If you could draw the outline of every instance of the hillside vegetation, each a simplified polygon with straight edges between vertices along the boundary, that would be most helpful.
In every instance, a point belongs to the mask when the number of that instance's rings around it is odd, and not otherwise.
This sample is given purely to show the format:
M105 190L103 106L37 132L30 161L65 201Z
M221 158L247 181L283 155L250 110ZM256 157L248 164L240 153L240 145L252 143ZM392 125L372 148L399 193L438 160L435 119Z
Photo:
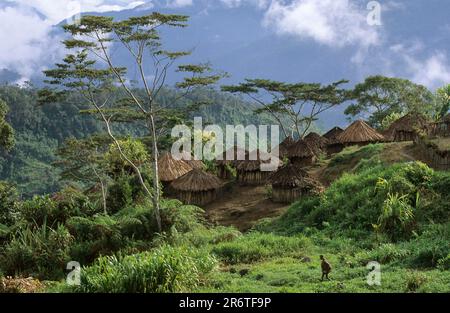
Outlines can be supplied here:
M62 186L59 180L59 170L51 165L57 158L55 154L58 147L68 138L86 138L95 134L104 133L104 127L101 122L87 115L78 114L87 107L82 105L83 101L76 95L60 103L39 106L37 102L37 90L31 87L25 88L20 88L16 86L5 85L0 87L0 96L10 107L7 119L15 131L16 147L10 152L0 151L0 180L8 181L14 183L25 198L29 198L37 194L44 194L58 191ZM193 102L205 104L196 112L191 112L189 118L199 116L203 118L204 125L211 123L222 125L272 124L272 120L266 115L254 115L252 106L238 97L221 93L207 89L197 89L177 105L181 107ZM131 136L146 136L145 132L139 127L134 124L119 124L114 126L121 134ZM174 98L179 97L176 92L170 89L166 89L161 93L159 101L170 104Z
M156 236L151 207L147 202L130 202L125 208L110 216L102 216L86 196L66 189L65 197L57 199L38 197L26 202L16 202L15 211L2 217L2 233L3 247L0 253L0 267L5 275L16 274L23 277L31 275L47 282L39 289L54 292L293 292L450 292L450 236L449 203L450 173L434 171L421 162L406 162L387 165L378 159L372 159L379 153L372 153L369 159L361 159L352 173L347 173L330 185L323 195L303 199L295 203L280 217L262 220L250 232L242 233L232 227L212 226L204 219L204 211L193 206L186 206L177 201L164 201L163 208L164 233ZM64 281L64 265L71 260L79 260L82 265L82 286L70 287ZM368 285L367 277L372 269L365 266L374 261L379 262L381 267L381 285ZM331 281L320 282L320 255L325 255L332 265ZM347 151L336 157L349 157ZM371 150L381 148L365 147Z

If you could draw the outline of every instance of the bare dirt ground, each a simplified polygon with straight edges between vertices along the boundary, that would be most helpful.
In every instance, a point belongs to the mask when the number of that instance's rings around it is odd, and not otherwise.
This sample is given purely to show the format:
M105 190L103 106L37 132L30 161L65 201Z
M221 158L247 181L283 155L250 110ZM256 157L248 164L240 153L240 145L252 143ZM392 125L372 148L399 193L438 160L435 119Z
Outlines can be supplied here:
M241 186L235 185L229 191L225 191L223 195L218 199L204 208L210 221L216 224L227 226L234 226L241 231L246 231L256 224L257 221L261 219L279 216L284 213L289 206L272 202L267 195L267 190L265 186Z

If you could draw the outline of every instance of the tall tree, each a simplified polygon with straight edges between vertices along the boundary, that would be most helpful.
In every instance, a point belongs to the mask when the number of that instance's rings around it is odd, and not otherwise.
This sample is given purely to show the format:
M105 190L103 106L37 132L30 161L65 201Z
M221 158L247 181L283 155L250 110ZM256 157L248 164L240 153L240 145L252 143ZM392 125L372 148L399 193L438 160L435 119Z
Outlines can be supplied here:
M7 105L4 101L0 99L0 146L7 150L7 151L11 150L14 146L14 131L12 127L6 122L6 115L8 112L9 108Z
M367 119L373 127L381 127L383 124L383 120L394 113L399 113L402 115L412 112L421 113L429 116L433 114L433 94L424 86L415 84L408 80L404 79L379 76L372 76L365 79L365 81L355 86L354 91L354 99L357 101L346 108L345 114L354 117L361 116Z
M262 79L247 79L242 84L231 86L223 86L221 90L229 92L245 94L255 101L258 107L255 111L257 113L267 113L274 117L278 122L285 136L289 136L291 132L296 133L299 138L303 138L307 133L320 114L349 100L351 96L351 92L340 87L349 81L343 80L324 86L317 83L287 83ZM286 127L286 123L291 124Z
M435 96L437 109L436 112L436 119L438 119L446 115L450 109L450 84L449 84L437 89Z
M53 164L61 170L61 179L67 181L72 181L80 183L89 187L93 184L99 184L102 194L102 204L105 216L108 212L106 203L108 180L108 165L105 161L105 154L110 141L106 140L100 136L94 136L90 138L79 140L72 138L66 140L56 153L58 160Z
M171 68L179 59L189 55L188 51L168 51L162 48L161 30L165 28L185 28L189 17L181 15L170 15L154 13L145 16L135 17L116 22L112 17L84 16L79 23L64 26L64 30L73 36L64 42L66 48L75 52L67 55L62 64L56 64L56 68L45 72L51 84L59 86L57 90L46 89L40 93L42 102L56 101L65 91L75 91L81 94L105 124L108 134L115 144L120 155L135 171L144 190L152 201L158 227L161 232L159 171L158 162L158 121L170 120L168 110L157 101L158 96L165 84ZM138 165L128 158L123 152L112 126L114 121L140 121L147 131L151 140L151 149L153 180L152 192L147 188ZM188 64L177 66L177 71L189 75L176 85L187 93L194 87L212 85L221 78L220 74L213 73L208 64ZM135 65L139 74L138 85L146 90L143 96L130 87L126 68L117 66L112 54L118 46L124 48L129 58ZM124 93L121 101L110 101L110 96L116 87Z

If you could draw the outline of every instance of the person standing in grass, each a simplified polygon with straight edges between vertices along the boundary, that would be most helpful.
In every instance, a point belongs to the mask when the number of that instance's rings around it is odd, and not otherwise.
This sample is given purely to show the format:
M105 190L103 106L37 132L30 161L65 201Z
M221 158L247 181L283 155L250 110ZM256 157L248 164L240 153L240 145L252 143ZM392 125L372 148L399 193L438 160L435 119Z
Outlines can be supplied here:
M326 276L327 281L328 280L330 280L328 276L332 269L331 264L327 261L323 255L320 255L321 265L322 272L322 276L321 281L323 281Z

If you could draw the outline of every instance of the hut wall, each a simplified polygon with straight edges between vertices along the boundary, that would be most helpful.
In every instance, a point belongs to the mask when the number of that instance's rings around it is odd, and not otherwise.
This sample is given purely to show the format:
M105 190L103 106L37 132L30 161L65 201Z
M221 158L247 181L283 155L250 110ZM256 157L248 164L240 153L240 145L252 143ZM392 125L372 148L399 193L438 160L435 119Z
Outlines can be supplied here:
M233 178L233 175L225 165L222 165L218 166L218 177L225 180L229 180Z
M298 158L300 157L291 158L292 165L293 164L301 167L305 167L313 165L316 161L316 157L312 156L313 157L308 157Z
M254 171L238 171L237 176L237 180L239 184L244 185L264 185L272 172Z
M431 146L426 144L422 139L416 137L415 144L419 147L420 155L421 159L423 160L431 167L438 170L450 170L450 151L439 151L435 148Z
M302 188L294 188L290 189L286 188L281 188L273 187L272 190L272 201L278 203L290 203L294 202L302 197L303 193L301 189Z
M396 131L394 135L394 140L395 142L414 141L416 134L415 132L401 131Z
M446 137L450 137L450 123L440 122L442 123L437 123L434 127L433 131L433 135L438 136Z
M345 147L341 144L332 144L327 146L327 151L328 155L336 154L337 153L341 152L344 148Z
M183 202L183 203L191 205L196 205L200 206L208 204L216 200L219 192L216 190L210 190L206 191L200 192L176 191L176 198Z

